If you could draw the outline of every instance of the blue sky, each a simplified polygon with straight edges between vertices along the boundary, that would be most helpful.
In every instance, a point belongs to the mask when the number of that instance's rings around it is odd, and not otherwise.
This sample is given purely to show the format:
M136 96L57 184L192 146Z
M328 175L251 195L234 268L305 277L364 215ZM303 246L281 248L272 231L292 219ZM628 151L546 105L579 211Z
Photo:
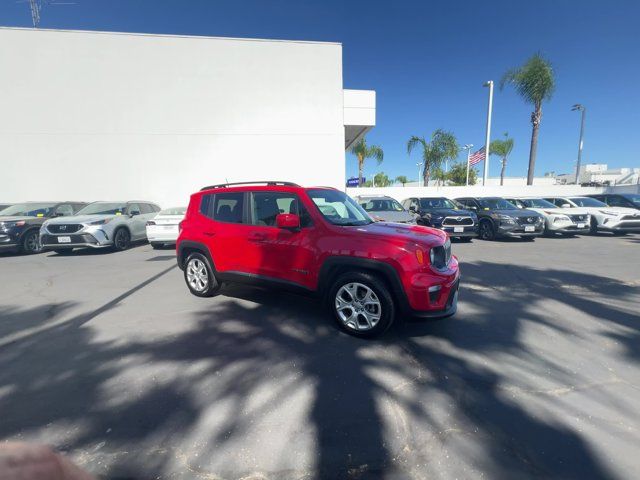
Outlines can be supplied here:
M571 104L582 103L588 108L583 162L608 163L611 167L640 166L636 136L640 133L640 35L637 30L640 17L640 2L633 0L608 0L466 1L252 0L50 0L61 5L45 6L40 27L203 35L336 41L343 42L344 88L377 90L377 125L367 140L383 147L386 158L380 167L370 163L364 170L368 175L381 170L394 177L402 174L416 178L415 159L406 155L406 142L411 134L428 136L438 127L454 132L462 144L483 145L487 90L481 83L492 78L497 83L505 70L523 62L537 50L552 61L557 75L557 89L552 100L543 109L536 173L571 171L575 162L579 129L579 113L570 111ZM512 90L495 91L492 139L508 131L516 143L506 175L526 175L528 157L531 107L523 103ZM31 26L28 3L0 0L0 24L7 26ZM347 176L357 172L354 158L347 156ZM498 161L492 161L490 175L499 175Z

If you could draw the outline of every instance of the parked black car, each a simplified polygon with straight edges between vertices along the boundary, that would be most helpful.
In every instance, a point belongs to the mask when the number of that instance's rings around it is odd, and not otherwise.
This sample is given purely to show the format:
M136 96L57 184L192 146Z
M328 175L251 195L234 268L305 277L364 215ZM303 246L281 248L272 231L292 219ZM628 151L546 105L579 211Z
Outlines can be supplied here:
M624 193L618 194L597 194L585 195L598 200L610 206L615 207L622 207L640 209L640 194Z
M450 237L459 238L465 241L469 241L474 237L478 237L478 216L472 211L462 209L452 201L443 197L413 197L404 200L402 204L407 210L416 216L416 222L420 225L428 226L444 230Z
M0 251L18 251L24 253L39 253L42 249L39 239L39 231L42 224L48 219L53 217L73 215L87 204L82 202L28 202L13 205L0 212Z
M526 209L520 209L513 204L501 197L487 197L483 198L471 197L455 199L463 207L476 212L479 219L479 235L481 239L490 240L501 237L518 237L531 240L535 237L543 234L545 225L544 217L536 212Z

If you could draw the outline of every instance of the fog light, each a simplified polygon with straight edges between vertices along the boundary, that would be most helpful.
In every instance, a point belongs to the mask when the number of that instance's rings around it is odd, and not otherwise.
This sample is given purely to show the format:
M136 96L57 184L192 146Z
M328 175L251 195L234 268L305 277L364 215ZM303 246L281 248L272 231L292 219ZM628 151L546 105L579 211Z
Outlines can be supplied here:
M441 285L436 285L428 288L429 296L429 300L431 304L436 303L439 297L441 289Z

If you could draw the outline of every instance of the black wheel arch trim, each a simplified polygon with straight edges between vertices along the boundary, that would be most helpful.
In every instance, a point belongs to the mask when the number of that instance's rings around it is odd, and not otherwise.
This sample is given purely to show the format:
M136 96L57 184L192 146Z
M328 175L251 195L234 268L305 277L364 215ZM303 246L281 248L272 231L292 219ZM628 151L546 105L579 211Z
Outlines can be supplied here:
M207 245L201 242L185 240L179 244L177 252L177 261L179 268L183 270L185 266L186 259L186 255L184 255L184 250L195 250L199 252L205 256L209 262L210 266L215 273L216 271L216 267L209 249Z
M344 268L351 269L355 271L371 271L382 274L384 278L389 284L393 298L398 302L398 306L402 312L406 312L411 310L407 297L401 282L399 274L395 268L386 262L375 260L350 257L336 256L332 256L325 259L320 270L318 280L318 290L320 294L325 294L331 289L331 282Z

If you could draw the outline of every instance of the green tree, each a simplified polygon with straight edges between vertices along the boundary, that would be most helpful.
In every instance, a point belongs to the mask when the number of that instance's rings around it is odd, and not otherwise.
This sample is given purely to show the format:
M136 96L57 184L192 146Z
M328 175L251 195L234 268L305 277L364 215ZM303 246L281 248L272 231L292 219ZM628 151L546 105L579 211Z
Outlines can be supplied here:
M424 137L413 136L408 140L407 147L407 152L409 156L416 146L421 148L421 158L423 162L423 184L427 187L432 171L441 166L444 161L450 159L455 159L458 155L460 149L456 138L453 133L445 131L441 129L437 129L432 135L430 142L427 142Z
M452 164L448 173L447 171L446 177L450 184L458 186L462 186L466 185L467 166L466 162L460 162ZM469 185L475 185L477 181L478 171L474 168L469 168Z
M386 187L391 185L392 183L388 176L383 172L380 172L374 175L374 183L376 187Z
M508 132L504 134L505 140L495 140L491 142L489 150L491 155L495 155L501 157L501 163L500 184L502 187L503 184L506 166L508 158L512 151L514 146L514 140L508 136Z
M398 176L395 178L395 182L400 183L401 183L404 188L405 186L405 184L409 182L408 178L406 176L402 175L400 176Z
M382 148L376 145L367 145L366 140L363 138L356 143L356 144L352 146L351 151L356 157L358 162L359 180L359 186L362 186L363 182L363 174L364 164L366 160L371 158L376 160L378 165L382 163L384 155Z
M533 181L535 166L539 128L542 116L542 103L551 98L555 88L555 76L551 63L539 54L535 54L522 66L509 70L503 75L500 85L501 91L506 85L511 84L524 101L533 105L535 110L531 113L532 132L528 171L527 185L532 185Z

